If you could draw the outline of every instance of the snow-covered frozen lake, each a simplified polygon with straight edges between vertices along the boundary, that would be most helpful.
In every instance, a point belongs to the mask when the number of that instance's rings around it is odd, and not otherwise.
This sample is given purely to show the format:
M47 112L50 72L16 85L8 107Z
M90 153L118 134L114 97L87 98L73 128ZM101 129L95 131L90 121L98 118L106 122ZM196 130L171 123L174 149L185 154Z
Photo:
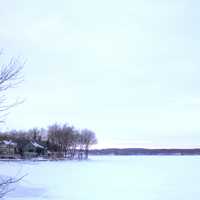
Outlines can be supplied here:
M90 157L90 161L61 161L31 162L0 162L0 174L9 176L13 175L22 176L20 175L28 174L22 181L15 186L15 190L9 193L5 198L9 200L41 200L45 199L64 200L120 200L124 199L127 200L186 200L190 199L195 200L199 200L200 196L200 157L196 156L120 156L116 157L112 156L101 156L97 157Z

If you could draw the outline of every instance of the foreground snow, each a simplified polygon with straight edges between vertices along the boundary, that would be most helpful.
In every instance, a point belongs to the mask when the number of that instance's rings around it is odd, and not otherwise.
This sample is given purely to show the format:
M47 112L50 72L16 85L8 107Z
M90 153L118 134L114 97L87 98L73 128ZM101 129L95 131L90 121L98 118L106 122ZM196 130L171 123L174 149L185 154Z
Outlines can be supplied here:
M143 156L133 157L129 156L125 157L120 157L108 156L106 157L101 156L97 157L91 157L91 160L87 161L58 161L30 162L25 161L15 162L0 162L0 169L1 175L8 176L21 176L27 173L27 175L21 182L14 186L15 190L9 193L6 199L11 200L41 200L45 199L64 200L120 200L124 199L137 200L178 200L176 199L186 200L190 199L195 200L199 200L200 194L199 186L200 184L200 172L199 168L200 164L200 157L192 157L166 156L160 157L156 156L148 157Z

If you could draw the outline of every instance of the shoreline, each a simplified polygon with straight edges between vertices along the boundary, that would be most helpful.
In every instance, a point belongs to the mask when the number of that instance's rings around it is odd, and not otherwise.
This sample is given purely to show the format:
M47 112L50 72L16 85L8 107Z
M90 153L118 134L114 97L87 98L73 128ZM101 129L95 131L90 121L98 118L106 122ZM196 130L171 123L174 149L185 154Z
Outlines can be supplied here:
M200 156L200 154L195 154L191 155L193 154L187 155L177 155L173 154L163 155L143 155L145 154L137 155L115 155L109 154L111 155L92 155L89 157L102 157L100 156L105 157L196 157ZM80 161L78 162L84 161L88 161L92 159L84 160L86 159L82 160L74 159L73 160L67 159L8 159L4 158L6 159L0 159L0 162L22 162L26 161L37 162L45 162L50 161L48 162L59 161Z

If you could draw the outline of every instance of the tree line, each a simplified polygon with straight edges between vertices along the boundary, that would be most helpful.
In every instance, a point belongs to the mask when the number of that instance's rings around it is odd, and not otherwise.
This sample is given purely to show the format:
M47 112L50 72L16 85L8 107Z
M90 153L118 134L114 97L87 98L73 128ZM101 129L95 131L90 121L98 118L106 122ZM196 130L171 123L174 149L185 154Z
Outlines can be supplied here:
M45 150L44 155L47 156L57 158L61 158L61 157L69 159L88 159L89 148L93 145L97 143L97 139L95 133L88 129L83 129L81 130L77 129L73 126L66 124L62 125L54 124L45 129L34 128L27 131L19 130L21 131L14 130L0 133L0 141L5 140L14 142L17 146L17 151L19 155L23 158L25 157L25 148L27 144L31 142L37 144L41 145Z

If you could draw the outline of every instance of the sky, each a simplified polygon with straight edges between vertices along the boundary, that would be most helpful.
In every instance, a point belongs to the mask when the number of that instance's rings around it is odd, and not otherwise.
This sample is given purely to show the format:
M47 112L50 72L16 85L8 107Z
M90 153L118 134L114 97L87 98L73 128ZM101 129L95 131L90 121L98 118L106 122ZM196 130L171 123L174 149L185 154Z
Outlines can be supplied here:
M199 10L200 2L196 0L166 0L162 1L154 0L103 0L99 1L87 0L59 0L55 1L23 0L14 1L13 0L1 1L0 12L0 48L4 50L0 60L4 64L13 56L25 63L23 73L24 81L19 87L9 91L8 96L9 101L19 98L25 99L24 103L11 110L2 129L27 129L35 127L45 127L54 123L69 123L80 129L85 128L93 130L97 135L100 147L189 147L200 147L200 62L199 58L200 46Z

